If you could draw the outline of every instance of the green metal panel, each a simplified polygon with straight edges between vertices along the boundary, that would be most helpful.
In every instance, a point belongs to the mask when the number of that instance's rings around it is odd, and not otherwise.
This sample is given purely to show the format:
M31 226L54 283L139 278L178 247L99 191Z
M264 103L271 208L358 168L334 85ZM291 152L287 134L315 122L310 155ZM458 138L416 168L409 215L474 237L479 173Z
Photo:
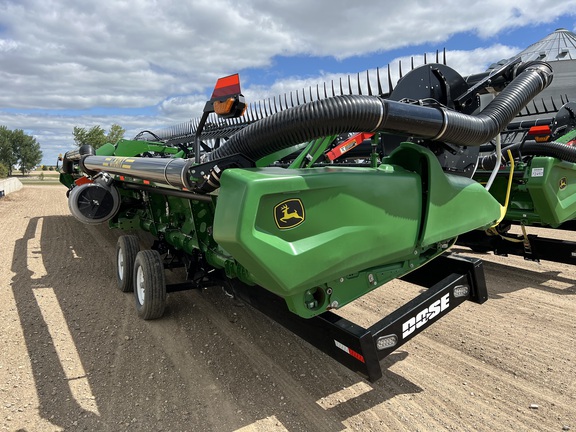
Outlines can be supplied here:
M110 156L115 155L116 150L116 146L110 143L106 143L97 149L96 148L95 154L99 156Z
M435 156L429 151L420 146L409 143L404 143L386 159L387 163L399 164L420 174L427 194L424 198L423 230L420 242L422 246L427 246L478 228L487 228L496 222L500 216L501 206L483 187L474 180L464 177L447 174L442 171Z
M214 221L214 238L251 276L254 282L285 298L290 309L301 316L312 316L333 305L341 306L392 279L406 274L444 251L456 236L469 230L492 225L500 216L500 205L484 188L472 180L445 175L432 153L422 147L405 144L389 158L399 164L384 164L375 169L338 167L288 170L278 168L230 169L223 172Z
M556 227L568 220L576 218L576 164L561 161L551 157L534 157L528 171L528 178L527 187L534 204L535 211L540 217L541 223L552 227Z
M167 154L171 155L173 157L182 157L182 151L178 148L146 141L121 139L114 145L108 142L94 152L99 156L136 156L147 152Z
M504 220L529 225L540 225L556 227L565 222L576 218L576 164L562 161L552 157L534 157L528 164L522 165L516 169L510 195L509 205ZM503 169L499 173L492 186L490 192L497 200L504 204L509 174L509 169ZM485 181L489 176L489 172L479 172L474 178L480 182Z
M308 170L288 170L276 168L246 170L227 169L223 174L214 223L214 239L255 276L256 282L284 297L294 290L301 290L370 266L399 260L412 254L418 235L420 208L420 182L418 176L398 168L373 170L350 168L331 168ZM294 200L300 200L303 211L287 221L301 223L291 228L284 228L280 217L275 217L275 209L288 204L292 213Z

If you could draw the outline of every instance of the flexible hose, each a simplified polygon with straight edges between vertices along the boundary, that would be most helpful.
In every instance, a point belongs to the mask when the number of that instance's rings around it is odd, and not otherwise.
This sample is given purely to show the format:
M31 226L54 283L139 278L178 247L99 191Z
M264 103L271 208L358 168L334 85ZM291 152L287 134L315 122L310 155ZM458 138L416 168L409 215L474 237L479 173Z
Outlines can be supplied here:
M499 166L494 165L494 167L490 176L487 183L486 182L485 189L489 191L497 175L499 170ZM498 134L495 139L496 147L495 155L497 160L501 160L502 155L501 144L501 136L502 135ZM510 151L508 151L509 155L511 155Z
M511 145L505 148L504 151L511 151L514 158L520 157L520 152L522 155L545 156L554 157L561 160L573 163L576 163L576 148L565 144L554 142L542 143L538 143L534 141L526 141L523 145L519 143ZM490 170L500 163L497 155L495 153L482 157L478 166L484 170Z
M499 94L491 102L478 116L467 115L456 111L445 111L446 117L446 132L435 138L454 144L476 146L485 143L501 132L504 127L509 124L528 102L551 83L553 73L551 68L546 62L530 62L523 66L522 72Z
M255 160L288 147L320 137L355 131L372 131L386 116L385 106L382 99L373 96L345 95L316 101L285 110L265 118L248 126L235 134L222 146L207 155L208 160L213 160L236 153L241 153ZM441 116L437 116L438 126L441 126Z
M94 155L96 150L90 145L82 145L77 149L66 152L63 158L62 171L67 174L74 174L74 162L80 161L83 156L88 155Z
M346 95L316 101L279 112L250 125L235 134L222 146L206 155L205 160L209 161L239 153L255 160L285 148L323 136L352 132L383 132L443 141L462 146L478 146L488 141L498 134L536 95L550 84L553 74L550 66L543 62L532 62L525 65L519 75L479 114L475 116L449 110L442 107L429 107L382 99L376 96Z

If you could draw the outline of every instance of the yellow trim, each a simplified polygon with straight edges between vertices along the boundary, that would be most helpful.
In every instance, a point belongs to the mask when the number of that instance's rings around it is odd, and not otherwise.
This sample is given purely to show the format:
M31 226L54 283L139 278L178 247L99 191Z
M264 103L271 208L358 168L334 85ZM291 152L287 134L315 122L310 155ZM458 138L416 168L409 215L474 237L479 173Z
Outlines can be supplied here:
M497 226L504 218L507 211L507 208L509 204L510 193L511 189L514 170L515 166L513 158L510 149L507 152L510 162L510 170L507 188L506 194L505 201L504 205L500 207L501 213L500 217L497 221L492 227Z

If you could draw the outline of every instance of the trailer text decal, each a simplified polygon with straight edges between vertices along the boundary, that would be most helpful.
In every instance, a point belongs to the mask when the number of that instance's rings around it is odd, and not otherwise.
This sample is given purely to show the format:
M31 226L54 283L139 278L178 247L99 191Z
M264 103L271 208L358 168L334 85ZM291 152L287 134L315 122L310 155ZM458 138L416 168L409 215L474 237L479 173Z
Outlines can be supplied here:
M449 292L439 299L432 303L429 307L425 308L403 323L402 328L402 338L404 339L415 331L415 329L419 328L438 316L442 312L449 308Z

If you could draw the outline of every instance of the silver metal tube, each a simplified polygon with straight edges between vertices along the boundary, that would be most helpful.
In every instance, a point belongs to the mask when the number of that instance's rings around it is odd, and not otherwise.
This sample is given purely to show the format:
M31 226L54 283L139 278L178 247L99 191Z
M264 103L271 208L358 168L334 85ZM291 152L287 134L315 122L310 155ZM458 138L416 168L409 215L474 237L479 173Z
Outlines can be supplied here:
M187 178L187 173L192 163L189 159L167 158L122 157L114 156L86 156L80 162L80 166L84 172L90 175L100 172L105 172L118 175L123 175L166 185L178 188L187 189L191 188Z

